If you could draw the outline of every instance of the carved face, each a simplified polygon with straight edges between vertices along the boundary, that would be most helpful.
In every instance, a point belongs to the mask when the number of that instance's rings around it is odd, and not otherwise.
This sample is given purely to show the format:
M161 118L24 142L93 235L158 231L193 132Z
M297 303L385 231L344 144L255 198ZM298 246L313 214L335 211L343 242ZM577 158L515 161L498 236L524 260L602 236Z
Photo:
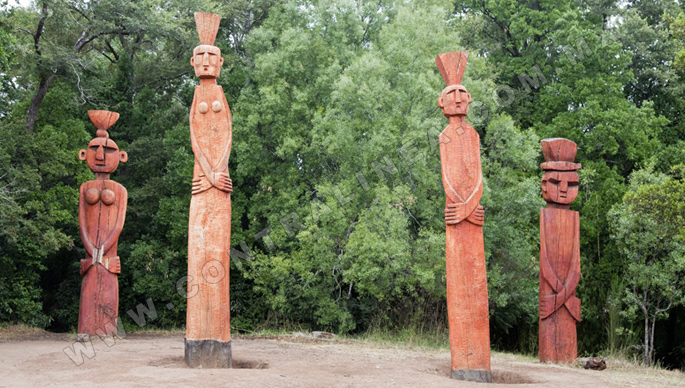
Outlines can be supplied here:
M447 93L440 97L438 102L443 111L444 116L449 117L459 115L467 115L469 112L469 104L471 101L471 96L468 92L456 89Z
M118 166L119 162L126 162L128 159L127 153L123 151L119 151L118 147L115 142L109 139L101 137L96 137L90 142L87 150L83 149L79 151L79 159L87 161L88 166L93 172L100 173L112 173Z
M223 64L223 59L221 55L220 49L214 46L206 45L200 45L194 48L194 54L191 58L191 64L194 68L196 76L200 78L219 78L221 67Z
M552 202L567 205L571 203L577 196L579 188L579 179L577 171L549 171L544 173L541 185L543 198L548 202Z

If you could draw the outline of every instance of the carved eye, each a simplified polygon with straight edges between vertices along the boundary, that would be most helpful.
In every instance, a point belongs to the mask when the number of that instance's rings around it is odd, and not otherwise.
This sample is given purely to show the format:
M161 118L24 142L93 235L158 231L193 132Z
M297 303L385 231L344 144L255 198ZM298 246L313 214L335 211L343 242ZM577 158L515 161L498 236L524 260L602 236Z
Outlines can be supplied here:
M560 181L554 178L549 178L548 181L549 182L553 184L559 184Z
M579 184L579 182L577 181L569 181L568 184L569 188L570 187L578 186Z
M97 146L89 146L88 149L94 152L97 152L98 148Z
M114 154L114 153L118 151L117 150L113 148L109 147L106 147L105 149L105 153L109 155Z

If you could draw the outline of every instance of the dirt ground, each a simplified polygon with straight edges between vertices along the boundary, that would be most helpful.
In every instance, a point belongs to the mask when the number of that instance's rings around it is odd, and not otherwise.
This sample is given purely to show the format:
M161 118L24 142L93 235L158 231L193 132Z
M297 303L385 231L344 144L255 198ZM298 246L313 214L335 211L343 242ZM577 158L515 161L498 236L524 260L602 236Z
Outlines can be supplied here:
M124 338L108 343L93 338L91 349L84 348L91 358L74 355L74 335L62 334L14 332L10 337L0 335L0 387L34 387L57 386L86 387L217 387L221 386L244 387L484 387L482 384L449 379L449 351L412 348L338 339L315 339L306 334L272 337L238 337L233 339L233 369L190 369L185 366L183 358L184 349L183 334L129 334ZM685 373L642 368L608 361L608 369L603 371L586 370L572 365L563 366L542 364L532 359L508 354L492 353L493 387L519 386L524 387L641 387L685 387Z

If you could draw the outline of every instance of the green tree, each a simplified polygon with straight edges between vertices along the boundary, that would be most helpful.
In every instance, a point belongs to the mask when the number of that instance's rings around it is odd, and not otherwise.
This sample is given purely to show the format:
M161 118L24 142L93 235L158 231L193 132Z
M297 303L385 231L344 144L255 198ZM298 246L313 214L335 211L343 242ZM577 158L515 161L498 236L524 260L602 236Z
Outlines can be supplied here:
M655 360L654 336L657 320L668 317L670 309L685 301L683 276L685 272L685 195L685 183L680 179L653 172L652 167L634 172L631 176L629 188L624 197L623 202L614 206L610 213L612 235L620 249L627 286L625 301L628 305L628 313L634 315L642 315L644 321L643 360L645 364L652 365Z
M676 18L671 21L671 27L670 25L671 32L676 40L677 50L674 60L675 58L674 66L681 71L685 70L685 13L680 12Z
M247 139L234 147L234 181L246 182L244 206L235 194L234 218L240 217L242 230L233 235L244 239L254 253L254 260L240 261L243 274L253 283L255 292L266 301L270 323L291 319L308 325L343 331L358 331L377 326L394 329L409 327L441 329L445 324L443 188L441 184L437 136L447 124L434 100L444 86L434 62L435 54L459 49L461 38L449 21L445 4L383 4L363 2L358 6L313 2L306 12L295 3L282 4L246 42L256 65L250 78L254 84L245 89L235 109L235 137ZM535 251L537 243L538 181L536 175L537 137L529 131L518 131L509 118L497 116L498 107L485 96L494 86L487 61L475 55L469 61L465 83L474 97L470 120L494 148L483 160L487 188L483 203L489 211L486 232L491 238L487 248L491 281L490 295L494 326L501 339L507 338L506 331L524 322L528 334L535 322ZM514 212L508 201L518 197ZM296 220L299 227L283 228Z

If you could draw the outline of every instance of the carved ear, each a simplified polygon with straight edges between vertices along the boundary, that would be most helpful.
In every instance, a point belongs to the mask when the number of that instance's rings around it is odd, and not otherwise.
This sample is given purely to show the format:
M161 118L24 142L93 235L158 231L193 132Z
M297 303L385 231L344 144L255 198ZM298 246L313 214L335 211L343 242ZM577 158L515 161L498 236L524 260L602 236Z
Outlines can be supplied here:
M120 162L124 163L128 161L128 156L126 152L124 151L120 151Z
M438 104L440 108L444 108L443 100L442 96L438 98Z
M190 63L193 68L194 66L194 54L190 59Z
M466 94L468 95L468 102L471 103L472 101L471 95L470 93Z
M224 58L222 57L220 57L220 66L222 66L224 62Z
M547 180L542 180L541 185L542 191L543 193L547 193Z
M84 161L86 160L86 151L85 149L81 149L79 152L79 160Z

